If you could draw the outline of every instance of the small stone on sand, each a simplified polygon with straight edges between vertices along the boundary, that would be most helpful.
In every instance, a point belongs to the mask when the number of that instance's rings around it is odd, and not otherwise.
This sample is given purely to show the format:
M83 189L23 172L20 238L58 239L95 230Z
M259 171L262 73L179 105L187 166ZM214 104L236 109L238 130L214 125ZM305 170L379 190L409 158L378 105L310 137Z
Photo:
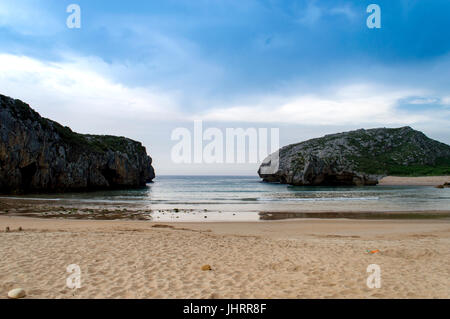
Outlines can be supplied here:
M26 295L26 293L24 289L20 288L16 288L8 292L8 297L12 299L17 299L24 298Z
M211 271L212 269L210 265L203 265L201 268L202 271Z

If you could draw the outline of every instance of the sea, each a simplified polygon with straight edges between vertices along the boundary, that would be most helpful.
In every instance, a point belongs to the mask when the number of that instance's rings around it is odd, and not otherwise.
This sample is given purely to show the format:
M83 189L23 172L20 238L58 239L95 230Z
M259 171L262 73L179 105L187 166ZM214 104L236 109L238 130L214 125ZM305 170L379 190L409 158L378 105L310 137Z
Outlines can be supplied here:
M43 195L30 195L13 198L21 199L69 202L73 204L115 204L119 206L136 206L145 211L152 211L152 217L161 219L198 220L205 217L199 213L207 211L211 220L254 220L255 213L268 212L274 213L281 212L394 212L417 211L437 211L450 209L450 188L440 189L429 186L385 186L343 187L295 186L263 182L257 176L158 176L143 189L102 191L85 193L74 193Z

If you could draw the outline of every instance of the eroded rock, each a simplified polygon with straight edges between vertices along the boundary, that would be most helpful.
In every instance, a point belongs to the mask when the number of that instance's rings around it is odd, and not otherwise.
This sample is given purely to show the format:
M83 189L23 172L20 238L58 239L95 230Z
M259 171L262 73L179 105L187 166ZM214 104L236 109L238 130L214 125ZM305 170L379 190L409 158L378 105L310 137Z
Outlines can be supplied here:
M0 95L0 193L7 193L81 191L100 189L141 187L154 178L155 174L152 165L152 159L147 155L145 147L140 143L124 137L79 134L53 121L43 118L24 102Z
M450 146L428 138L424 134L409 127L403 127L394 129L383 128L366 130L362 129L354 131L329 135L284 147L264 160L259 169L258 174L265 182L276 182L294 185L376 185L381 177L388 175L440 175L449 174L450 160Z

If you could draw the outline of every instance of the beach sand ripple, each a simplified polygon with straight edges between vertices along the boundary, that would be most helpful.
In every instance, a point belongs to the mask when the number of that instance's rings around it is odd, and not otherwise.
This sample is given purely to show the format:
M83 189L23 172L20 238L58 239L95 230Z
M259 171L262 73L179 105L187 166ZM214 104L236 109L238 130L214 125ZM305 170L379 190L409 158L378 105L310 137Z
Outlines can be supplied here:
M26 289L28 298L450 298L450 249L449 222L373 222L335 221L250 223L233 228L233 223L197 224L169 227L153 227L151 222L40 220L12 217L0 217L1 230L8 224L13 231L20 225L24 231L0 232L0 294L3 299L9 290L19 287ZM66 287L66 266L77 263L81 269L82 288L73 290ZM366 267L371 264L379 264L382 271L382 288L368 289ZM338 225L351 227L345 233L333 231ZM212 271L202 271L201 266L211 265ZM367 249L378 249L379 253L369 254ZM371 235L362 235L365 226ZM247 234L241 234L247 226Z

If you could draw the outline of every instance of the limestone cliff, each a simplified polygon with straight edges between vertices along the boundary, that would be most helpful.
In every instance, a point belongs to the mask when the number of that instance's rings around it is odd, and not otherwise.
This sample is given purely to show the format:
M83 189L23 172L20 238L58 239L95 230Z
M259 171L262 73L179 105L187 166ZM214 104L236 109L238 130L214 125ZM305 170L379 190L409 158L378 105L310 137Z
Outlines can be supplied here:
M391 129L384 128L365 130L364 129L336 134L329 135L284 147L264 160L258 172L263 181L285 183L295 185L376 185L380 177L387 175L408 176L435 175L450 175L450 146L431 139L420 132L408 127Z
M42 117L24 102L0 95L0 193L7 193L83 191L101 189L141 187L152 180L155 176L151 158L147 155L145 147L140 143L124 137L79 134L53 121Z

